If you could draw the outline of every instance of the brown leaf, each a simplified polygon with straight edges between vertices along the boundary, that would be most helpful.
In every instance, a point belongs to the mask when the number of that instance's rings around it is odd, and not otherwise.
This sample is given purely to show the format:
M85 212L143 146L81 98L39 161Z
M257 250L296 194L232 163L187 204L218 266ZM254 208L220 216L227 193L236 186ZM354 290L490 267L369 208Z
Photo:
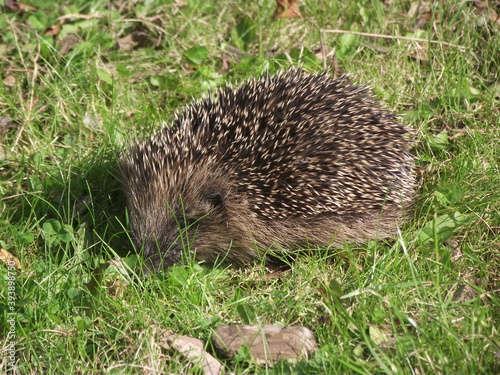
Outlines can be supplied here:
M6 250L2 248L0 248L0 261L1 261L6 264L7 267L14 267L20 270L21 270L21 264L19 260L13 255Z
M74 49L80 42L80 38L75 34L68 34L61 40L60 45L60 54L63 56L67 55L70 51Z
M7 75L3 80L3 84L8 87L13 87L15 86L17 81L15 76L11 75Z
M201 340L187 336L176 334L165 330L161 330L160 335L160 346L168 350L176 351L194 365L201 366L205 375L217 375L222 374L223 368L222 364L207 352L203 350L204 344Z
M230 45L229 45L225 47L225 48L221 58L221 67L220 72L224 72L228 70L230 65L234 63L237 63L242 57L244 53L240 50L237 48Z
M21 126L21 124L9 117L5 116L0 116L0 159L5 159L11 155L10 151L9 151L3 147L4 139L4 135L12 128L16 128Z
M275 19L286 18L301 18L302 16L297 4L297 0L277 0L277 7L274 16Z
M411 58L416 61L420 63L428 63L429 59L428 54L428 50L427 45L425 45L417 44L415 48L411 51Z
M127 52L137 48L146 47L144 46L152 45L156 46L158 41L154 38L151 37L148 33L141 31L134 31L124 37L117 40L118 48L123 52Z
M488 7L488 1L475 0L473 1L474 5L478 10L483 11Z
M309 355L317 349L316 341L312 332L307 328L300 326L282 327L274 325L256 326L258 325L233 325L229 326L218 326L213 334L212 339L215 348L223 355L228 358L232 358L242 346L247 346L251 354L257 363L272 365L280 360L287 359L307 359Z
M123 297L128 286L128 283L120 279L116 278L109 283L109 287L108 291L111 296L116 297L123 298Z
M12 0L8 0L5 4L5 10L8 11L15 12L20 10L19 3L18 1Z
M452 301L460 303L464 303L477 297L478 293L478 292L475 288L470 285L471 284L474 285L479 285L479 280L475 279L469 284L468 284L466 283L457 285L452 297Z
M57 36L59 33L61 29L61 26L58 24L54 24L46 29L43 34L44 35L53 36Z
M418 7L416 21L416 27L421 29L425 27L432 17L432 13L430 4L427 2L421 1Z
M15 0L8 0L5 4L5 9L9 11L23 13L29 11L34 11L38 9L34 7Z
M133 40L132 34L129 34L125 36L125 37L117 39L117 42L119 50L123 52L127 52L132 50L136 47L137 43Z
M484 14L493 22L500 24L500 17L493 7L489 7L488 1L474 0L474 5L477 10L481 13Z
M0 116L0 139L1 141L3 135L10 129L19 127L20 125L18 122L11 118L7 116Z

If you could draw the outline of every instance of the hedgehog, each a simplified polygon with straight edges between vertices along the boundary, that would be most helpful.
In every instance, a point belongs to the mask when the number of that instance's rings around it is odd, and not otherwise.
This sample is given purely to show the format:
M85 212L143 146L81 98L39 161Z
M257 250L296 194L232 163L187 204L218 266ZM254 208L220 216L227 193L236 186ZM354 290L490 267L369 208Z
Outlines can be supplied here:
M170 267L191 254L198 261L212 264L219 261L245 265L260 259L271 261L275 254L290 254L304 248L339 247L346 243L357 243L394 236L397 227L408 217L415 193L415 171L409 130L394 113L383 107L366 86L355 84L347 75L334 79L327 72L307 73L298 68L272 75L268 74L233 88L226 87L193 103L177 114L171 126L166 126L149 140L140 142L127 151L121 162L121 173L129 213L132 236L136 248L143 250L147 268L156 272Z

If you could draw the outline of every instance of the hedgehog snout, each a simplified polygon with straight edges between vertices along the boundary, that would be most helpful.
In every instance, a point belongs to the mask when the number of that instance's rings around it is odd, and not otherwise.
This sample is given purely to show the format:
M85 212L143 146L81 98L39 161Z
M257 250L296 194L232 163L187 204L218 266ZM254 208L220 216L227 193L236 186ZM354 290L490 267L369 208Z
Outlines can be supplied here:
M145 246L144 252L145 266L145 274L149 274L151 272L156 272L162 268L165 270L175 265L180 263L181 259L182 249L182 245L175 243L170 246L168 251L164 252L160 249L156 247L156 244L152 246Z
M184 234L185 230L178 228L176 223L172 223L163 226L162 230L158 231L158 234L150 234L135 244L137 249L142 249L145 261L146 273L153 272L157 272L159 268L167 269L172 266L181 262L183 249L186 244L186 236Z

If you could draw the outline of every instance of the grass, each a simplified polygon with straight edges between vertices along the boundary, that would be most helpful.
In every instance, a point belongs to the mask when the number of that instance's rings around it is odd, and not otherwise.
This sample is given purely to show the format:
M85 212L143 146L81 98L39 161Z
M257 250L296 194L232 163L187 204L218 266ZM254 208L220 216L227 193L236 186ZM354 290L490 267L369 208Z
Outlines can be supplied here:
M3 0L4 12L0 17L1 40L0 129L0 247L20 260L19 271L0 266L2 290L13 291L15 306L9 305L8 292L0 299L0 342L5 353L14 341L17 373L111 373L197 373L184 359L160 346L160 328L206 340L210 352L209 338L216 325L241 323L303 325L314 331L319 349L311 359L297 363L283 362L271 368L255 365L243 351L236 359L223 362L228 373L321 374L427 374L492 374L498 372L500 205L500 100L500 32L494 3L481 10L472 2L436 1L429 10L430 22L418 29L416 20L427 16L407 1L377 2L366 1L332 2L313 0L299 3L305 19L273 20L274 1L239 2L190 0L110 3L102 1L43 1L28 2L32 7L17 9ZM422 183L414 217L395 239L327 251L313 248L292 264L289 272L269 274L261 264L247 269L203 267L192 261L163 275L138 280L131 267L137 262L128 233L126 210L117 179L116 164L120 154L132 140L147 137L183 105L213 88L299 63L312 72L327 67L333 74L350 73L359 83L369 82L376 93L413 128ZM430 43L321 32L335 29L445 41L458 47ZM12 371L7 355L0 359L1 370ZM135 36L135 47L127 50L125 36ZM227 45L239 48L237 55L227 53ZM110 261L98 283L93 278ZM331 54L315 57L322 46Z

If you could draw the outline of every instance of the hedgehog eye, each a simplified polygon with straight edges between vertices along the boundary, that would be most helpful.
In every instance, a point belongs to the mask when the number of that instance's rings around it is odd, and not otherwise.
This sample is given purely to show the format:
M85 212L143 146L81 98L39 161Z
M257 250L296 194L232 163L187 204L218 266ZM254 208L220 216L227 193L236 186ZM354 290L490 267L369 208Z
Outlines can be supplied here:
M209 192L204 195L205 200L212 206L215 208L218 208L223 206L223 199L222 194L218 191L211 191L213 192Z

